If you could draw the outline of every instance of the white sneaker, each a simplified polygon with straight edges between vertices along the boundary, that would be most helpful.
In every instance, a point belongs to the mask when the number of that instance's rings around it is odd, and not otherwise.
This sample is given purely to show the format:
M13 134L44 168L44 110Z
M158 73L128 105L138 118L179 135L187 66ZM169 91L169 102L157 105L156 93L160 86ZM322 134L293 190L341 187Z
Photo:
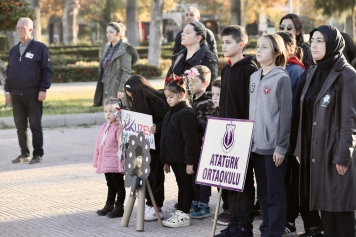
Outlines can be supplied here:
M153 209L153 207L151 206L146 206L145 209L145 217L149 212L150 214L151 209Z
M145 210L145 215L144 220L147 221L156 221L157 219L156 212L155 214L155 209L153 207L149 207L150 208L149 211L146 212L147 209L148 211L148 208ZM162 220L163 219L164 219L163 213L161 209L159 212L159 215Z
M164 226L175 228L179 227L183 227L190 226L190 218L189 214L187 214L179 210L177 210L170 218L162 222Z

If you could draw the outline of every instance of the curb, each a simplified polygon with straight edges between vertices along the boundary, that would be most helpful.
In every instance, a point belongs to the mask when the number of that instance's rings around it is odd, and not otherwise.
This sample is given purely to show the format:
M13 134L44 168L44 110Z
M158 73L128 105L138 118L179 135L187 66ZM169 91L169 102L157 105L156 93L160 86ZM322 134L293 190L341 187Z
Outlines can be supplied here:
M105 123L105 119L103 115L103 113L99 112L97 113L72 114L54 115L48 115L42 116L42 126L43 128L47 127L61 127L67 126L90 125L101 125ZM16 128L13 117L0 117L0 129L12 128Z

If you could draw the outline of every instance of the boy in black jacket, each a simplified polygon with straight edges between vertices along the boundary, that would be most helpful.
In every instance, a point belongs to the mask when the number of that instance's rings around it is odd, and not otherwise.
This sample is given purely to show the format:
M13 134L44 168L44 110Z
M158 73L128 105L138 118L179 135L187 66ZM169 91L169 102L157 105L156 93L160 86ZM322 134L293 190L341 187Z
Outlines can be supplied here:
M253 57L244 57L243 51L248 42L248 35L246 31L243 27L236 25L231 25L224 28L221 33L222 41L222 49L225 57L229 58L227 64L222 70L221 79L222 83L221 87L220 104L220 117L226 118L243 119L248 119L249 109L249 91L250 77L257 69L257 65ZM253 237L253 224L254 217L253 213L255 194L252 159L250 160L247 171L244 192L230 191L228 199L230 215L230 223L227 228L221 231L221 233L214 236L223 237L236 236Z
M212 97L207 94L206 90L210 83L211 77L211 72L208 67L202 65L198 65L193 67L185 72L190 88L194 94L194 97L192 107L196 114L197 118L197 126L199 141L199 148L201 147L206 125L207 115L208 117L213 109L214 104L211 98ZM195 175L194 173L192 179L193 185L194 195L191 208L190 213L191 218L201 218L206 217L210 215L209 201L211 193L211 187L203 185L195 184Z

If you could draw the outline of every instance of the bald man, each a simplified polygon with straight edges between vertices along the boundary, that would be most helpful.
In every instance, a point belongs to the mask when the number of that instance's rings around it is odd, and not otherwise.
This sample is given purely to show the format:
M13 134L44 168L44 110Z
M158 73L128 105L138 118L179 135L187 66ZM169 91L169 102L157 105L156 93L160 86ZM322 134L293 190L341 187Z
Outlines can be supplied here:
M193 7L188 7L185 12L185 21L187 25L191 22L200 20L200 12L197 8ZM206 29L206 41L208 45L211 52L213 52L218 58L218 55L215 37L212 31L207 28ZM177 53L182 50L186 46L181 45L181 35L183 31L183 30L179 32L178 32L175 39L175 42L173 51L173 55Z
M19 44L15 45L9 52L8 66L6 70L7 76L5 83L6 100L8 104L12 104L14 119L17 130L19 144L21 149L21 154L15 159L11 163L20 163L29 161L29 164L34 164L42 161L43 151L43 136L41 120L42 118L43 102L46 98L46 90L50 88L53 72L50 57L47 47L42 43L37 41L32 37L33 27L33 21L29 18L20 18L17 23L16 28L16 32L20 40ZM33 153L32 159L30 161L30 155L28 138L27 133L27 126L29 120L32 135Z

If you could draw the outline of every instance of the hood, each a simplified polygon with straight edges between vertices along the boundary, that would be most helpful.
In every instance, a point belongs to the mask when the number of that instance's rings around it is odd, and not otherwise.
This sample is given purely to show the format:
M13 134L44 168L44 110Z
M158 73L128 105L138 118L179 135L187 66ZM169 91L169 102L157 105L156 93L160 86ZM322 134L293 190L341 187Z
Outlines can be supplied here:
M285 76L289 77L289 75L287 71L282 67L280 66L278 66L276 67L268 73L265 75L264 76L262 80L264 80L271 77L278 75L280 77ZM262 74L262 68L260 68L256 73Z
M251 65L257 68L258 68L258 66L255 56L243 56L245 57L241 60L237 62L233 65L232 66L232 67L246 65L250 64ZM227 65L231 66L231 61L230 58L227 62Z
M295 64L298 65L305 70L306 69L304 65L297 57L294 56L290 58L287 60L287 63L291 64Z

